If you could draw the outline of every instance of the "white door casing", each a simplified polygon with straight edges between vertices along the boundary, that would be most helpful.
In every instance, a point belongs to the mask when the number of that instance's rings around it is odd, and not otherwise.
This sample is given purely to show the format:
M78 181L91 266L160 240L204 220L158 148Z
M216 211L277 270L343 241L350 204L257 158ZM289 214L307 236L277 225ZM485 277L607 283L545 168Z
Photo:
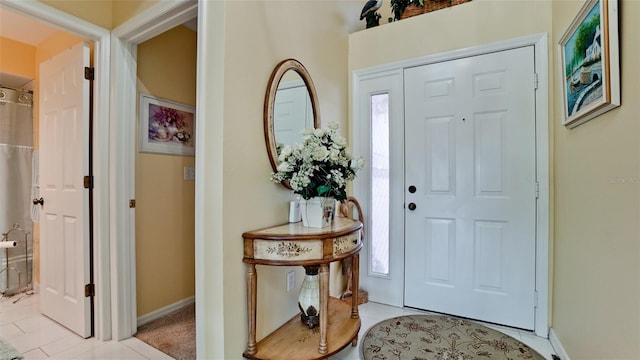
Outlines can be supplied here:
M137 69L137 45L158 35L199 15L199 2L191 0L187 1L165 1L159 2L139 13L111 31L112 57L111 82L118 85L118 91L113 93L112 103L111 131L114 145L110 149L113 170L119 176L114 176L111 183L113 190L110 207L111 235L111 261L113 265L113 291L115 299L113 310L113 339L120 340L133 336L137 330L136 291L135 274L136 270L135 253L135 209L129 208L129 200L135 198L135 181L136 123L129 120L137 117L136 73ZM201 30L198 39L198 57L208 37L212 36ZM203 82L200 76L203 68L210 68L207 63L198 60L198 83ZM201 183L202 172L196 172L196 193ZM218 101L199 97L197 103L204 104ZM196 249L203 236L198 231L196 226ZM202 152L196 145L196 169ZM202 331L197 331L199 349L206 343L200 339ZM199 123L200 116L196 114L196 126L202 126L201 130L205 131L206 125ZM196 222L201 211L196 200ZM196 300L196 307L204 306L206 301ZM202 288L196 282L196 294L202 293ZM223 3L216 3L215 7L220 7ZM196 137L201 136L202 132L198 131ZM220 35L220 31L215 31L216 36ZM199 106L198 111L206 106ZM196 254L204 254L201 250ZM217 27L222 22L216 22ZM200 15L198 22L202 22ZM197 90L200 97L201 90Z
M91 320L91 297L85 297L85 285L90 283L89 190L83 187L83 177L89 174L89 81L84 79L84 68L89 66L89 46L82 42L40 64L39 82L40 96L40 178L41 184L40 193L45 202L41 209L41 312L85 338L92 335Z
M0 8L18 12L28 17L46 22L75 35L93 41L95 77L93 89L93 112L94 118L93 135L93 165L94 181L93 185L94 227L93 231L96 288L94 325L95 323L95 337L100 340L111 340L111 284L109 254L109 228L108 205L110 195L108 186L109 174L109 158L108 154L109 132L109 96L110 80L108 75L110 66L110 46L109 42L110 34L108 30L57 9L38 1L0 1ZM105 211L100 210L105 207Z
M368 292L369 300L395 306L403 306L403 292L404 276L403 272L404 250L404 215L402 211L395 211L391 209L402 209L404 198L403 184L404 180L404 162L393 155L394 150L402 145L404 136L403 69L394 69L365 76L354 82L358 88L354 91L354 106L361 121L355 122L353 127L354 145L353 152L365 157L365 165L354 182L354 195L362 205L364 217L365 235L360 260L360 286ZM380 274L372 271L372 217L373 209L371 189L372 171L371 167L373 154L371 154L372 143L371 118L372 95L388 94L389 108L388 116L390 153L391 157L389 164L389 229L387 234L389 238L388 259L389 263L388 274Z
M405 69L405 156L406 178L405 305L527 329L535 329L536 180L534 47L520 48Z

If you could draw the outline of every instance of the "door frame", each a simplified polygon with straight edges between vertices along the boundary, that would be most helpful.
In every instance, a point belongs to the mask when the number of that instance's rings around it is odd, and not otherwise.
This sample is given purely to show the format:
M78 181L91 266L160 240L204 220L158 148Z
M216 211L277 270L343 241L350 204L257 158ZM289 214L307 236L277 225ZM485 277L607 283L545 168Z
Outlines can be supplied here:
M223 198L222 174L223 156L222 152L224 112L225 15L226 5L224 1L190 0L170 0L157 3L115 29L113 33L112 81L118 84L118 92L114 91L112 120L112 137L117 144L113 150L112 159L116 174L130 174L113 180L114 193L124 195L112 198L111 211L119 217L112 222L115 240L112 247L113 267L118 270L113 283L113 299L118 312L112 317L118 322L114 327L114 338L118 340L130 337L135 331L136 320L135 283L135 257L131 251L135 246L135 220L133 211L116 211L128 209L128 201L134 193L134 182L135 124L126 120L136 118L136 59L135 44L159 34L186 19L180 16L195 10L198 17L196 116L196 139L195 216L196 290L196 358L228 358L225 350L224 276L221 266L224 262L222 202L206 200Z
M352 71L352 104L353 138L354 148L366 157L370 156L369 140L370 126L367 119L362 119L358 105L360 96L359 85L360 81L381 74L401 70L405 68L447 61L528 46L534 46L534 57L536 78L532 79L532 86L537 85L535 96L536 128L536 174L538 186L538 194L536 214L536 252L535 289L536 293L535 330L536 335L547 338L549 329L549 270L550 262L549 243L550 239L549 226L550 217L549 206L550 197L549 158L549 74L548 33L540 33L527 36L416 58L409 59L364 69ZM354 182L354 193L357 198L370 199L369 178L359 177ZM394 280L393 285L397 291L404 293L404 266L391 264L390 269L395 269L403 274L393 274L390 278L403 280ZM404 143L391 147L391 160L395 163L404 163ZM404 241L390 244L390 260L397 259L400 252L404 264ZM390 193L404 192L404 182L390 183ZM404 239L404 227L401 232L397 231L390 236ZM368 277L368 269L361 269L361 273ZM368 261L360 261L364 265ZM390 224L392 228L398 228Z
M113 146L111 150L114 173L124 175L112 178L113 195L110 209L113 235L112 256L114 283L114 316L113 338L117 340L129 338L137 332L136 256L135 217L135 209L129 207L129 201L135 198L135 188L136 122L130 119L137 119L137 45L191 19L198 15L198 3L194 1L164 1L151 6L112 30L111 36L112 66L111 77L112 84L118 84L118 91L113 91L112 104L112 122Z
M94 280L96 287L94 314L94 325L95 337L100 340L111 340L111 282L109 256L110 235L108 206L110 201L109 176L109 137L105 135L109 133L109 124L110 114L109 101L110 79L109 75L110 63L110 32L106 29L37 1L7 0L0 2L0 6L30 18L41 21L83 38L88 39L94 42L94 56L95 80L93 86L93 146L94 200L93 229L94 253L93 260L95 275Z

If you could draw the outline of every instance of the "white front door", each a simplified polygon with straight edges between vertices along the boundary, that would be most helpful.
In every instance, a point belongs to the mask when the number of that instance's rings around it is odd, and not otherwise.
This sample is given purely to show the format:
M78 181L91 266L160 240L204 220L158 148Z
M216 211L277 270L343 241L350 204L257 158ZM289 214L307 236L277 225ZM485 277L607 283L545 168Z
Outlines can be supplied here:
M534 329L535 300L536 179L534 53L533 45L520 48L405 69L405 222L405 306L418 308L527 329Z
M91 297L85 297L85 285L90 283L89 228L89 190L83 188L83 178L89 171L89 81L84 79L84 68L89 66L89 48L87 44L79 44L40 64L39 136L40 156L40 193L44 201L40 218L41 270L41 312L84 337L91 337Z

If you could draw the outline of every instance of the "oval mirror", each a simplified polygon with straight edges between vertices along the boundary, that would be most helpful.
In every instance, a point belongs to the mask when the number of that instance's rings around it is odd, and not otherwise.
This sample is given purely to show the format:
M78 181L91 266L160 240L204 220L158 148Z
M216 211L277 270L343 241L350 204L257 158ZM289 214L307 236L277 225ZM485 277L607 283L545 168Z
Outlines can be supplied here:
M279 165L278 157L279 152L285 145L292 145L302 141L301 131L306 128L318 128L320 123L319 110L316 91L308 71L301 63L294 59L287 59L280 62L274 69L270 77L265 97L264 112L264 132L267 151L274 173ZM284 186L289 187L288 183L282 182Z

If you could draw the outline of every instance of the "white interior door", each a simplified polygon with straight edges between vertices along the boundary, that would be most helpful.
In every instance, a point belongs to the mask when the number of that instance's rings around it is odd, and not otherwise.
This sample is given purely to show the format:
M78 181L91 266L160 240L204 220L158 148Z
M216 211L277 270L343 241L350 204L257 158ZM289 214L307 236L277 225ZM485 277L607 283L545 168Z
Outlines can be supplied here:
M418 308L528 329L534 329L535 292L536 178L534 55L533 46L520 48L412 68L405 70L405 154L406 182L405 305Z
M90 283L89 228L89 195L83 184L83 177L89 173L89 92L90 82L84 79L84 68L89 66L89 46L83 42L40 64L39 138L40 152L40 193L44 200L40 215L41 270L41 312L84 337L91 337L91 297L85 297L85 285Z
M278 144L291 145L302 142L302 136L301 132L306 128L313 128L313 113L309 94L306 85L301 81L289 81L279 85L276 95L274 105L274 116L277 120L274 125L275 138Z

